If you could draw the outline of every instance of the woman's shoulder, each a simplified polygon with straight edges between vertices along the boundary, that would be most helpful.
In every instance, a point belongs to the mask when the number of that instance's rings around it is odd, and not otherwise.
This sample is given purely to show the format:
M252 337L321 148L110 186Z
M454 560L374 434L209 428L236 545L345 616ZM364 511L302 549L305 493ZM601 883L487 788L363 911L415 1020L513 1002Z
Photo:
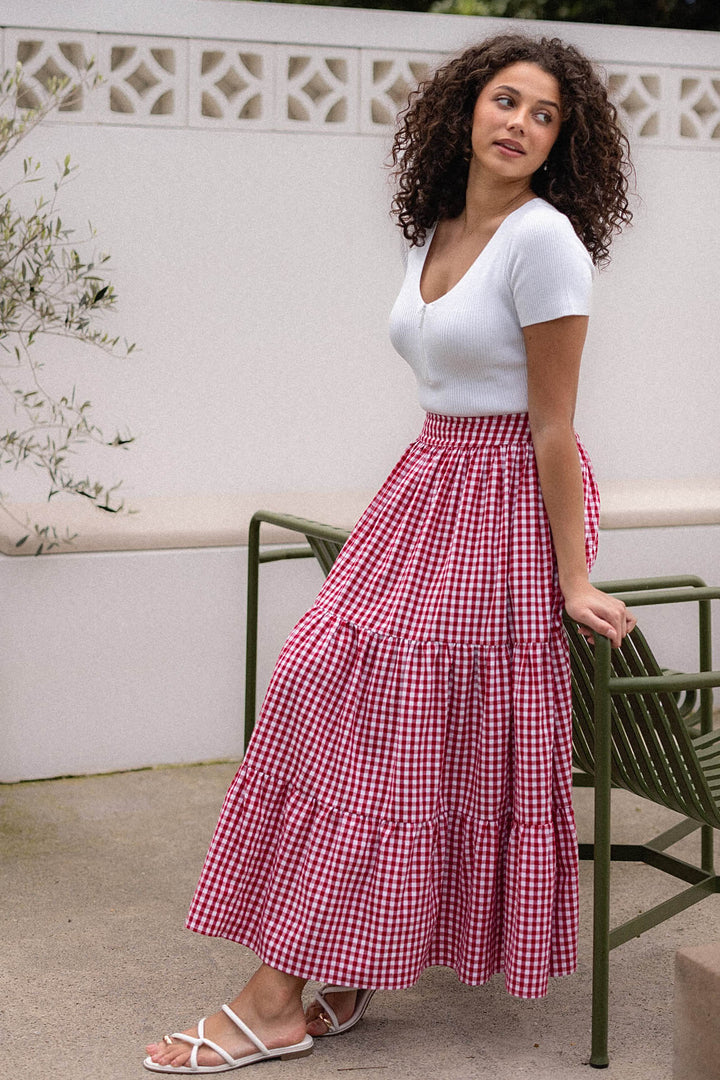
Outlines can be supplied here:
M523 205L514 215L514 228L512 232L513 245L520 251L532 251L541 256L559 248L592 265L592 258L576 233L568 217L544 199L536 197Z
M522 235L529 235L538 234L548 236L571 236L580 242L568 217L554 206L541 197L535 197L524 204L513 216L516 220L516 233Z

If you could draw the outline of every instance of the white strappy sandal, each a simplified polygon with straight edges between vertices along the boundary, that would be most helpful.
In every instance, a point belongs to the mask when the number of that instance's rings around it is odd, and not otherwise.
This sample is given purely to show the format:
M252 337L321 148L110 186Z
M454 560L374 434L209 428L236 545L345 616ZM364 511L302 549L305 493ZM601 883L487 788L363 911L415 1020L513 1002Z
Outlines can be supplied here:
M198 1038L182 1033L173 1033L171 1039L191 1044L192 1048L190 1065L182 1066L163 1065L157 1064L148 1056L142 1064L150 1071L180 1074L209 1074L229 1071L264 1060L278 1058L282 1060L309 1055L313 1048L313 1039L309 1034L299 1043L283 1047L268 1049L254 1033L233 1011L229 1006L223 1005L222 1010L232 1021L252 1042L259 1052L234 1059L227 1051L204 1035L205 1018L200 1020L198 1026ZM214 1066L201 1066L197 1064L198 1052L201 1047L207 1047L215 1052L224 1060L225 1064Z
M375 989L357 989L355 1007L351 1017L341 1025L336 1014L325 998L327 994L346 992L354 988L343 987L332 985L324 985L315 994L313 1000L321 1005L322 1010L317 1019L321 1020L327 1027L327 1031L314 1037L322 1037L344 1033L354 1027L363 1016L375 992Z

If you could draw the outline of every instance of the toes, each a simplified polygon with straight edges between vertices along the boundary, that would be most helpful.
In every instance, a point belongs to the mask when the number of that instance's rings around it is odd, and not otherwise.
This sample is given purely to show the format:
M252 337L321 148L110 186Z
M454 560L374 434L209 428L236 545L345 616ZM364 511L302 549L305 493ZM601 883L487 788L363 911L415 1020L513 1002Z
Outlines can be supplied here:
M157 1043L153 1044L146 1045L146 1051L148 1056L157 1063L159 1063L158 1059L160 1058L167 1049L166 1045L162 1043Z
M352 1016L357 997L357 990L347 990L327 995L327 1002L337 1016L339 1024L343 1024ZM324 1010L322 1005L316 1001L312 1001L305 1011L306 1025L308 1033L314 1036L327 1035L328 1027L320 1018Z
M327 1025L319 1019L322 1009L319 1003L312 1003L305 1012L305 1019L307 1032L312 1035L322 1035L326 1033L327 1029Z
M165 1052L161 1052L153 1058L156 1064L176 1066L181 1066L186 1064L190 1056L186 1048L178 1047L169 1047L165 1046Z
M178 1042L170 1045L161 1040L161 1042L147 1045L146 1050L147 1054L154 1063L160 1065L184 1064L185 1060L178 1059L189 1059L190 1047Z
M155 1051L156 1052L150 1054L151 1060L157 1064L168 1064L171 1059L167 1052L168 1048L163 1045L162 1047L158 1046Z

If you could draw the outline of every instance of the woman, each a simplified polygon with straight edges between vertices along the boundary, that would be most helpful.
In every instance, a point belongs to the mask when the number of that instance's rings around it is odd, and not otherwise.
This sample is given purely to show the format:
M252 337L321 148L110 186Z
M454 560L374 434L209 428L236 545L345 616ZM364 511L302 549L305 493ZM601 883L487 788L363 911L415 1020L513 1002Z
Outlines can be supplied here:
M395 139L396 215L410 246L406 278L391 317L391 340L416 372L426 423L354 530L310 612L298 624L280 655L254 738L225 803L187 924L197 932L228 937L253 949L263 962L236 999L199 1026L149 1046L145 1066L156 1071L230 1070L266 1058L309 1053L313 1036L339 1033L358 1022L375 988L406 988L430 965L451 965L461 980L476 986L503 970L509 993L528 998L544 996L549 978L575 969L577 926L577 849L572 810L569 669L561 612L618 645L635 620L620 601L592 588L587 575L596 551L598 507L591 467L572 429L577 382L588 317L592 266L605 260L612 234L628 221L626 144L602 84L583 55L559 41L502 34L447 63L413 96ZM334 982L303 1015L301 992L308 978Z

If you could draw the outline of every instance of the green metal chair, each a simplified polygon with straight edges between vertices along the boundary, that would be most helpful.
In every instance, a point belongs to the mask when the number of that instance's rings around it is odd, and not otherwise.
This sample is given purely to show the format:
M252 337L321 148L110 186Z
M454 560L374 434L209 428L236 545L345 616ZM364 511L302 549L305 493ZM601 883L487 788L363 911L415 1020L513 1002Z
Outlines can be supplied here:
M248 547L245 708L245 746L247 746L254 728L256 713L258 613L259 579L259 568L261 564L289 559L315 558L327 576L343 544L349 535L349 531L290 515L260 510L253 515L249 526ZM271 524L303 536L306 543L294 544L261 548L261 528L262 524Z
M720 598L720 589L707 587L698 577L677 577L598 583L598 587L621 597L629 607L694 602L698 604L700 674L663 673L638 628L628 635L620 649L611 649L608 639L598 638L593 648L570 620L565 619L571 653L573 696L573 739L576 785L594 787L594 844L579 844L580 858L594 860L592 1051L589 1064L599 1068L608 1066L609 951L719 890L720 878L715 872L713 857L713 829L720 829L720 731L713 731L713 687L720 686L720 671L712 671L711 600ZM610 861L641 861L680 879L689 885L676 895L611 930L609 918ZM683 815L684 820L643 845L611 844L610 805L612 787L622 788ZM668 848L698 828L701 832L700 864L694 865L666 853ZM697 690L701 701L696 712L692 706Z
M598 638L593 648L572 621L565 619L572 659L574 784L595 788L594 844L579 844L580 858L594 860L593 973L592 1042L590 1064L599 1068L608 1066L609 951L720 889L720 877L714 872L713 829L720 829L720 731L712 732L713 687L720 686L720 672L712 671L711 600L720 598L720 589L708 587L696 576L600 582L597 587L620 596L631 607L694 602L698 604L700 674L663 673L639 629L627 636L621 649L613 650L606 638ZM259 564L291 558L315 557L327 575L349 532L293 516L260 511L251 520L248 550L247 654L245 712L246 746L255 722ZM609 896L611 861L642 861L689 884L675 896L611 930ZM684 820L642 845L620 845L611 843L610 807L611 787L619 787L680 813ZM260 527L265 522L302 535L306 543L260 549ZM666 850L698 828L701 832L701 863L696 866L668 854Z

